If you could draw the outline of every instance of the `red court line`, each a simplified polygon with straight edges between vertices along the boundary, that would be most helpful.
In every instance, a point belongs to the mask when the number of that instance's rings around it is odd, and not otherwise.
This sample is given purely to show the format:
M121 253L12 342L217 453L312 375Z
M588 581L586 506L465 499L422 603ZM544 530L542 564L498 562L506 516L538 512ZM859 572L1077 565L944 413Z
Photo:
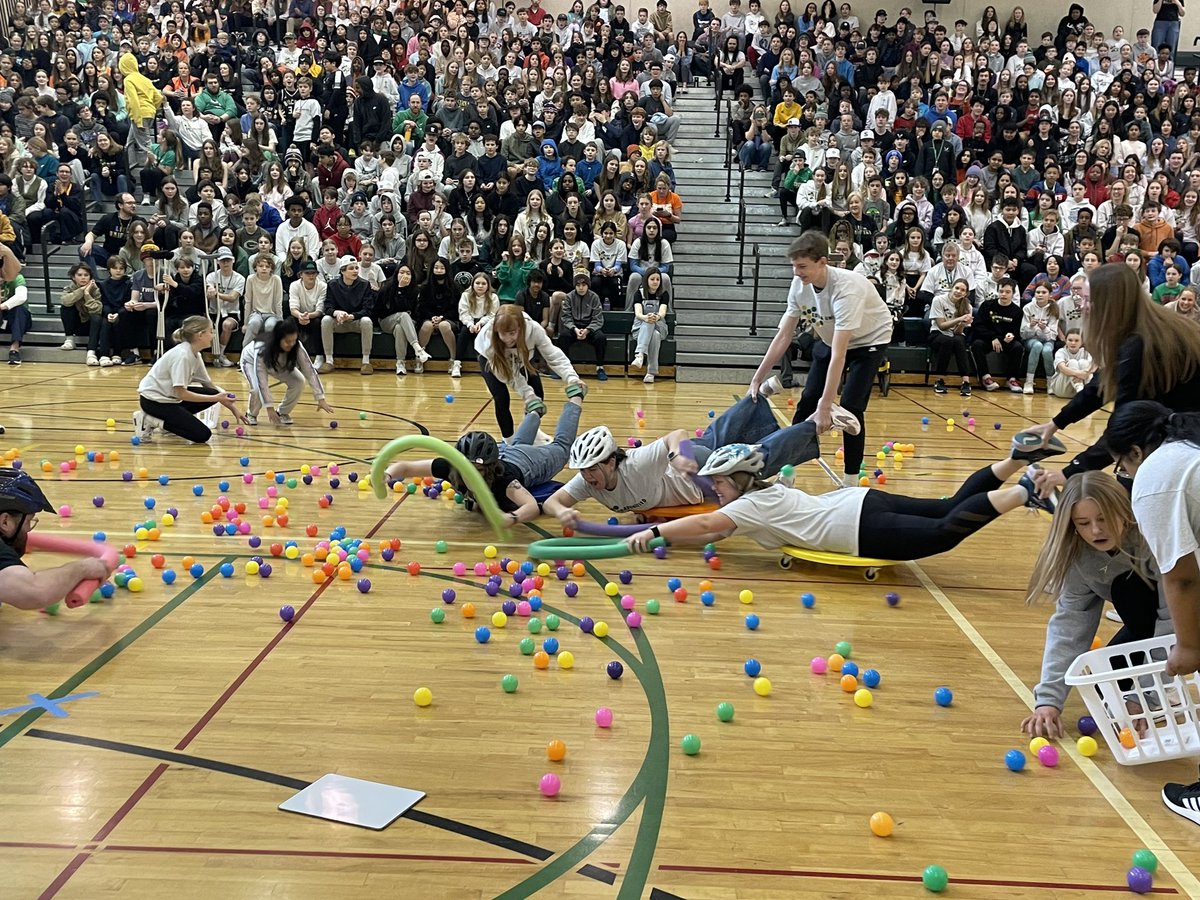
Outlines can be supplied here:
M273 849L227 848L150 846L109 844L104 847L104 851L125 852L214 855L294 857L309 858L463 862L485 864L537 865L536 861L523 858L494 857L354 851L320 851Z
M658 870L702 874L726 874L756 876L798 877L866 881L901 882L918 883L923 880L919 875L843 872L715 866L659 865ZM951 884L1041 889L1078 890L1129 893L1127 885L1115 885L986 879L957 878L951 877ZM1180 893L1175 888L1155 887L1149 893L1176 895Z

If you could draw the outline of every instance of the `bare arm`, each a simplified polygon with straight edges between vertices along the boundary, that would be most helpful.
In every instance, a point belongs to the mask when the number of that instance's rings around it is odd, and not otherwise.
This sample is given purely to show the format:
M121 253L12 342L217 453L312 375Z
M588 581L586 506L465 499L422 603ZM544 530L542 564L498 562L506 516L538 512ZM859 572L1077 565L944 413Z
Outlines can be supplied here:
M544 512L555 517L565 526L574 527L580 519L579 513L574 508L579 501L565 489L559 489L544 503L543 508Z
M102 580L108 577L112 570L102 559L88 558L37 572L22 566L12 566L0 571L0 594L6 603L20 609L31 610L43 609L61 600L82 581L91 579Z
M654 529L648 529L633 535L626 542L632 551L641 552L647 549L650 543L656 537L655 533L672 543L706 543L730 536L736 531L736 524L725 514L716 512L688 516L661 524Z
M508 514L514 524L533 521L540 516L541 511L537 501L525 487L514 481L506 490L506 495L510 500L518 505L518 509Z
M433 458L414 461L396 461L387 467L386 474L391 478L397 481L416 477L432 477L432 470Z
M1176 561L1174 567L1162 577L1162 583L1178 641L1168 660L1167 673L1171 675L1192 673L1200 667L1200 568L1195 553L1190 553Z

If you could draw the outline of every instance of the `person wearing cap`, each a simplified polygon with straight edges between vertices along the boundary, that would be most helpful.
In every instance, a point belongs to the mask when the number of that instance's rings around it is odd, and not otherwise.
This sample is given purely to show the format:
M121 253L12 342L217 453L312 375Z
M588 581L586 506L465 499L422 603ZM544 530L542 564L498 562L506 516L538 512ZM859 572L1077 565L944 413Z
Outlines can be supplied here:
M0 593L5 604L22 610L41 610L59 602L81 582L106 580L116 566L103 559L87 556L59 566L35 571L27 568L21 557L27 552L29 535L37 526L40 513L56 515L55 509L34 479L25 471L12 468L0 468Z
M953 146L947 138L948 127L945 121L938 119L931 124L931 139L926 142L918 154L915 175L931 178L934 172L941 171L946 179L953 183L956 177L956 156Z
M209 312L219 324L220 343L214 348L213 361L216 366L222 368L233 367L234 363L224 355L233 334L241 330L241 300L245 292L245 278L234 270L234 254L229 247L218 247L215 253L217 268L206 276L205 281Z
M785 121L785 131L779 142L778 151L778 162L772 177L771 194L777 196L780 190L784 178L792 166L792 162L798 152L802 155L805 138L800 126L800 120L796 118L791 118ZM786 208L783 217L787 218Z
M853 183L858 184L862 182L865 165L871 165L877 170L881 167L882 159L879 149L876 145L876 133L870 129L865 129L860 132L859 141L859 147L850 153L849 164L851 168L853 177Z
M373 72L371 80L377 94L383 97L388 103L390 111L394 113L399 107L400 100L398 84L392 74L392 67L390 61L382 56L375 59L372 64Z
M284 35L283 44L276 52L274 60L278 69L282 71L295 71L299 64L301 51L298 46L296 34L290 30Z
M365 279L359 279L360 266L353 256L342 256L338 263L339 277L328 284L324 314L321 320L321 336L324 361L319 370L322 374L334 371L334 334L339 333L358 333L360 338L361 362L360 373L365 376L373 374L371 359L374 325L372 317L377 296Z

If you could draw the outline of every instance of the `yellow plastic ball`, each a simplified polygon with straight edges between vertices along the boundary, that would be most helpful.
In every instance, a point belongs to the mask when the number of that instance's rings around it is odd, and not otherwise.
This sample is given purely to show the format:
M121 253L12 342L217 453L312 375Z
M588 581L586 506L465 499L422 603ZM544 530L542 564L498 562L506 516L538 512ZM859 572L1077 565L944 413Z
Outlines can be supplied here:
M420 687L413 693L413 702L419 707L427 707L433 702L433 695L430 689L426 687Z
M145 467L141 467L137 470L137 474L139 478L147 478L149 475L149 470Z
M1098 752L1098 745L1096 741L1093 737L1084 735L1077 740L1077 748L1081 754L1086 757L1092 757Z
M121 459L120 452L116 450L112 450L109 455L109 460L113 462L119 461Z
M861 708L867 708L871 706L873 702L873 695L869 689L861 688L854 693L854 701L857 706Z
M508 616L502 611L497 611L492 614L491 621L494 628L505 628Z
M75 446L75 454L78 456L86 454L86 447L81 444Z
M396 493L405 493L406 489L405 483L401 481L397 481L393 483L392 491Z
M311 466L307 464L303 464L300 468L301 475L306 475L311 474Z
M165 513L161 518L161 524L164 526L172 526L175 522L175 516L170 513Z
M368 481L364 479L359 481L358 486L358 490L361 492L368 490L371 487Z
M573 653L569 651L562 651L557 656L560 668L565 669L569 669L573 668L575 661Z
M548 563L542 562L537 567L536 571L539 576L546 577L551 573L551 568Z
M289 545L284 552L285 557L290 560L295 560L301 555L298 547L294 545Z
M255 575L259 573L259 564L251 559L245 565L245 573L248 575Z
M904 456L902 452L893 452L893 462L900 463L904 461Z
M1029 746L1030 753L1036 756L1036 755L1041 748L1045 746L1049 746L1050 742L1045 737L1035 737L1030 741Z
M887 455L886 452L881 450L876 453L876 458L881 461L885 460Z
M771 693L772 685L768 678L761 676L756 678L753 683L753 688L756 694L760 696L765 697Z
M596 621L593 627L593 633L596 637L603 638L609 634L609 627L607 623L603 621Z
M276 508L285 510L288 509L290 501L287 497L281 497L277 499Z
M615 596L621 591L617 584L610 582L606 583L604 590L606 594L611 597Z
M498 554L498 549L493 545L487 545L484 549L483 554L485 558L490 559L496 558Z
M946 422L947 426L952 427L955 425L955 419L951 417L946 419Z
M128 590L134 593L138 593L142 591L144 586L142 580L138 577L134 577L127 580L126 585Z
M115 428L117 422L112 418L108 418L105 423L107 428Z
M738 595L740 603L749 604L753 603L754 597L753 592L748 589L743 589Z
M145 528L138 528L135 532L135 538L140 541L144 541L148 539L149 535L149 530Z

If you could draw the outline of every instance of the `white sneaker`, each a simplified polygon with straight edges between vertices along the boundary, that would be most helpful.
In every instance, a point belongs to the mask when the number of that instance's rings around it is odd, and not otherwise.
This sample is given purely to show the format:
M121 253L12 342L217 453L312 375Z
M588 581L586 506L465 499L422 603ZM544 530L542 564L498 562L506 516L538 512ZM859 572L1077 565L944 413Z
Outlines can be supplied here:
M423 348L418 345L414 345L414 351L418 365L428 361L433 357ZM420 367L416 371L421 372Z
M419 358L418 359L414 366L414 374L423 374L424 370L424 361ZM428 359L428 354L426 354L426 355Z
M762 383L759 388L759 395L765 397L769 397L775 394L782 392L783 388L778 376L773 375Z
M653 384L655 380L655 375L647 373L643 379L643 384Z
M786 218L782 218L776 223L776 227L785 227L792 223Z
M318 370L324 365L325 359L323 355L319 354L312 360L313 368Z
M553 443L553 438L548 434L540 429L539 429L533 442L533 446L544 446Z
M630 364L631 368L638 369L642 368L644 364L644 357L642 353L636 353Z
M280 424L284 426L290 426L294 424L294 419L290 415L284 414L280 414Z
M115 364L112 357L103 357L99 359L99 367L106 368L111 367Z
M64 341L62 345L60 346L60 350L67 351L71 351L75 349L75 343L72 337L67 337Z
M252 414L246 413L246 421L248 425L254 426L258 424L257 420L257 416Z
M86 364L89 367L96 367L100 365L100 362L95 351L87 351Z
M831 415L834 427L838 428L847 434L856 435L861 431L861 426L856 416L838 404L834 403L831 407Z
M139 410L133 414L133 425L135 434L141 443L148 443L152 441L154 430L157 424L161 424L161 420L157 419L156 417L150 416Z
M234 364L223 354L220 354L215 357L214 362L217 367L222 368L226 368L233 367Z
M461 362L455 359L451 364L449 372L449 376L453 378L461 377Z
M1023 388L1022 393L1026 395L1032 395L1035 391L1033 378L1028 378L1025 382Z
M395 369L396 376L403 376L407 375L407 370L404 361L397 361Z

